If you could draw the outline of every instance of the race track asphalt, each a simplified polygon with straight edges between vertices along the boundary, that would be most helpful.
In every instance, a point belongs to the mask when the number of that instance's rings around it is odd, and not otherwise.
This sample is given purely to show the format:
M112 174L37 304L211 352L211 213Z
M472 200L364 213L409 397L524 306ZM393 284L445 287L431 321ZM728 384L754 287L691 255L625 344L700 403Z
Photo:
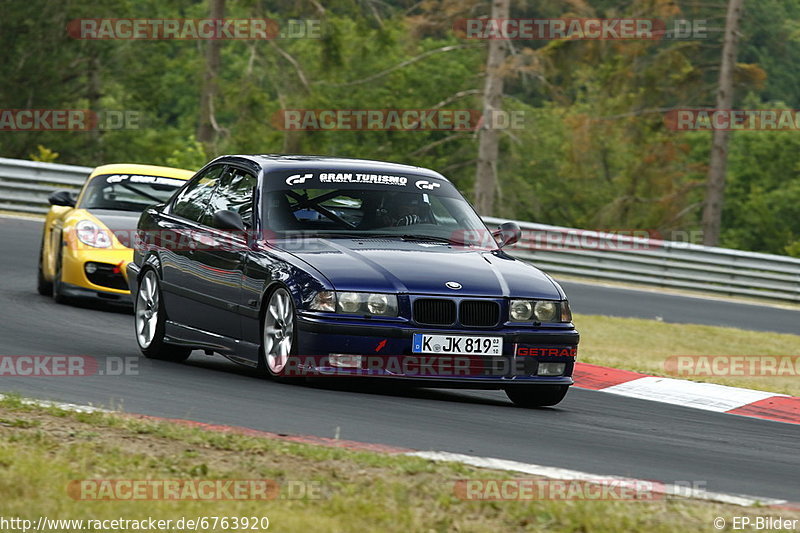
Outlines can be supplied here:
M35 292L35 271L42 222L0 218L0 355L86 355L96 358L102 368L123 358L136 370L125 375L96 375L85 377L0 377L0 392L14 392L30 397L116 408L128 412L247 427L279 433L333 437L337 431L342 439L379 443L421 450L438 450L501 458L603 474L623 475L667 482L693 482L708 490L800 501L800 462L797 456L800 426L727 415L579 389L572 390L558 407L533 410L514 408L502 392L411 389L378 384L340 384L325 382L299 386L274 383L223 359L195 353L185 364L140 359L133 335L131 314L102 308L59 305ZM797 332L800 313L775 308L666 295L564 282L577 312L663 318L667 321L709 323L767 331Z

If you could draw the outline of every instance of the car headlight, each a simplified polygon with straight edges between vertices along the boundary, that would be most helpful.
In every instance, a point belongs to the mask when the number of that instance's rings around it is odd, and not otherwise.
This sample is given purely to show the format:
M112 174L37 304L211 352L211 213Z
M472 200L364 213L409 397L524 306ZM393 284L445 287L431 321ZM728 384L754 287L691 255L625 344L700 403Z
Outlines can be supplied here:
M342 292L338 294L337 302L339 311L345 313L357 313L361 305L361 297L359 293L349 292Z
M392 294L372 293L325 291L316 293L308 308L318 311L333 312L352 314L361 314L381 316L397 316L398 312L397 296Z
M316 293L309 307L313 310L329 312L336 312L336 295L334 291L321 291Z
M534 306L534 316L538 322L553 322L560 318L558 311L558 305L556 302L548 301L537 301Z
M111 246L111 240L107 229L101 227L91 220L81 220L75 225L77 238L83 243L89 246L97 248L107 248Z
M530 322L532 321L545 323L562 322L571 322L572 318L569 306L568 301L532 300L511 300L509 308L509 319L513 322Z
M367 308L370 313L376 315L385 315L391 306L387 295L383 294L370 294L367 299ZM396 309L396 304L394 306Z
M528 321L531 319L533 312L533 302L528 300L512 300L510 306L510 316L512 321Z

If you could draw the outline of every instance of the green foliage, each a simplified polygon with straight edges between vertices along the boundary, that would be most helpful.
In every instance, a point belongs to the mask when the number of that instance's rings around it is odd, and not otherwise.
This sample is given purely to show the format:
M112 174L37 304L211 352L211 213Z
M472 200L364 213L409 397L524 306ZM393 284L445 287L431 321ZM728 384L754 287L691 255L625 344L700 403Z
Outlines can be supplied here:
M60 154L49 149L41 145L37 145L37 152L29 154L29 158L34 161L43 162L49 162L51 163L56 161Z
M723 215L724 224L723 243L733 247L758 251L796 254L798 240L800 236L800 164L796 158L800 150L800 139L795 132L775 132L751 131L738 133L733 137L725 205Z
M199 169L207 162L208 158L201 143L196 139L194 135L191 135L184 146L173 151L171 155L167 157L165 162L168 166L187 169Z
M317 2L226 1L227 18L321 19L323 33L320 39L234 40L222 42L222 64L214 106L216 137L207 152L196 139L207 41L76 40L64 31L70 20L83 17L136 18L207 18L207 0L78 0L66 3L31 0L7 3L0 24L0 44L7 60L0 63L0 92L6 109L90 109L95 112L126 111L137 113L141 120L121 128L82 132L6 132L0 135L0 155L91 166L124 161L170 165L194 169L221 153L299 152L382 159L437 168L469 196L473 188L477 147L475 132L431 131L283 131L275 118L281 109L425 109L437 106L453 109L481 109L486 42L458 39L452 28L456 18L488 15L486 0L369 3L340 0ZM504 111L524 113L524 128L502 132L498 211L505 217L596 229L648 229L662 232L698 230L710 140L708 132L675 132L664 126L665 109L713 106L720 47L720 32L709 31L707 39L639 41L515 41L506 69ZM800 174L796 155L799 147L795 133L735 132L732 136L722 237L723 245L800 256ZM800 107L800 86L796 83L800 54L800 0L769 0L746 3L737 73L737 107ZM685 1L555 1L512 5L514 17L635 17L705 19L713 29L723 17L725 6Z

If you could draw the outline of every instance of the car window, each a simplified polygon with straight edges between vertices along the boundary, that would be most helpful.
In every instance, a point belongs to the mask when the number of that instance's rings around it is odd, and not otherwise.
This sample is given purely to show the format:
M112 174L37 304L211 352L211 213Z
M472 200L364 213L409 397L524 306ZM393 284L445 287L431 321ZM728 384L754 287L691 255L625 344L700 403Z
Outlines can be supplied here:
M81 198L80 209L103 209L140 212L149 206L167 201L178 188L185 184L184 180L159 176L131 174L110 174L93 177L87 184L85 191Z
M238 213L241 217L246 227L252 227L253 205L253 192L258 180L252 174L240 169L229 167L224 173L219 181L219 184L210 202L206 216L209 221L215 212L222 210L228 210Z
M171 213L176 215L197 222L204 222L204 216L206 213L206 208L219 181L219 179L224 169L224 165L219 165L210 168L201 175L197 177L182 191L178 195L174 201Z
M345 231L349 233L355 230L365 235L393 233L402 234L411 233L422 236L448 237L470 229L483 228L480 221L465 201L459 197L440 196L424 192L373 189L369 190L326 188L295 188L284 190L268 191L265 201L266 224L274 231L316 231L329 232Z
M363 199L360 192L323 189L307 189L298 191L285 191L285 204L288 208L288 215L295 224L299 223L307 229L325 227L336 228L343 222L356 226L361 223L364 215L363 204Z

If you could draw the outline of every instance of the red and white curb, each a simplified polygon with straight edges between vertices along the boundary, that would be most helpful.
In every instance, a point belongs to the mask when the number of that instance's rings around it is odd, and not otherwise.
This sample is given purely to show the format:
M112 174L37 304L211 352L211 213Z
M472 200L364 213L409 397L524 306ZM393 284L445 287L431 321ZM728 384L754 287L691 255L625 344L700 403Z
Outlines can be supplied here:
M651 486L668 498L686 498L742 506L759 506L796 511L798 505L781 499L715 492L673 484L651 483L654 481L617 476L596 474L561 468L540 465L497 458L474 456L443 451L416 451L411 449L380 444L327 438L309 435L292 435L280 434L238 426L218 425L183 419L175 419L146 415L132 414L104 409L92 406L33 399L20 399L22 404L74 412L89 413L95 412L134 417L138 419L175 423L208 431L282 440L289 442L350 449L356 451L365 451L409 456L435 461L459 463L470 466L532 475L550 479L593 482L599 480L619 482L620 486ZM0 394L0 400L6 395Z
M628 397L650 400L704 410L745 416L790 423L800 424L800 398L770 392L671 378L653 376L631 371L610 368L584 363L577 363L573 375L576 387L610 393Z

